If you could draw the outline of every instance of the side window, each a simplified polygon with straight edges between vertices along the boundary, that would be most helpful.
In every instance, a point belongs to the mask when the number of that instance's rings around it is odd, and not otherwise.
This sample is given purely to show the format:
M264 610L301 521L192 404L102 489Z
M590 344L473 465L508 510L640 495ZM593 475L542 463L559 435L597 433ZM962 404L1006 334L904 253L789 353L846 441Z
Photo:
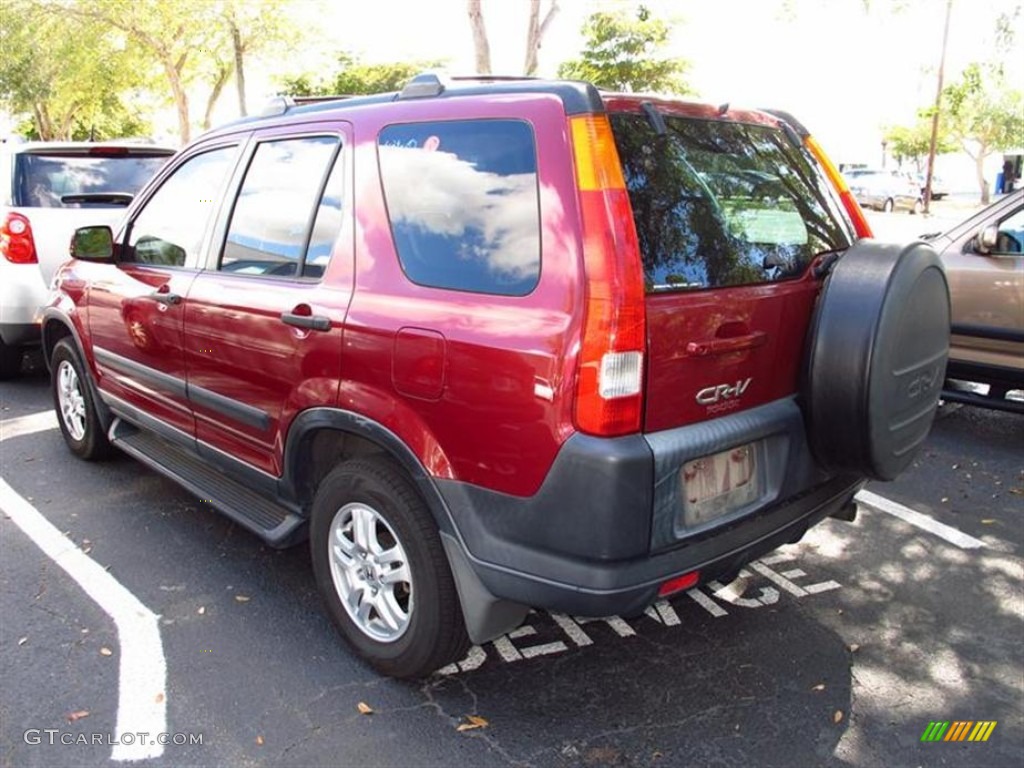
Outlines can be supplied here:
M233 210L219 269L231 273L281 277L318 277L322 274L341 223L341 162L327 179L339 142L338 137L328 136L268 141L258 146L248 169Z
M216 209L217 199L233 166L236 146L215 149L193 157L177 168L149 200L132 222L124 255L125 260L146 264L181 267L190 260L194 261L207 227Z
M495 119L420 123L387 126L379 135L378 148L381 176L395 245L404 273L415 283L426 286L500 295L523 296L534 290L540 275L540 227L536 149L532 127L524 121Z
M1018 255L1024 253L1024 209L1020 209L1007 218L1000 222L998 232L997 244L994 251L998 253L1010 253Z

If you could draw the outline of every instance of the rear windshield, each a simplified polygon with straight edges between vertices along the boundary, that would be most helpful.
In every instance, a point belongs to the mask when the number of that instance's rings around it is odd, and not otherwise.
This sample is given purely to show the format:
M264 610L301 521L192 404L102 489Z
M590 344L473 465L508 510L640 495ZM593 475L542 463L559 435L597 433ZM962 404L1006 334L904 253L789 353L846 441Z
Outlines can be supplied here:
M792 144L781 130L767 126L666 116L667 133L659 137L645 115L618 113L610 117L624 171L640 243L648 291L694 290L780 281L800 276L816 255L849 247L850 237L830 189L802 148Z
M117 156L95 156L25 153L19 153L15 160L15 176L14 205L26 207L118 207L118 203L104 202L62 202L63 196L98 193L119 193L134 195L167 160L170 155L150 156L129 155Z

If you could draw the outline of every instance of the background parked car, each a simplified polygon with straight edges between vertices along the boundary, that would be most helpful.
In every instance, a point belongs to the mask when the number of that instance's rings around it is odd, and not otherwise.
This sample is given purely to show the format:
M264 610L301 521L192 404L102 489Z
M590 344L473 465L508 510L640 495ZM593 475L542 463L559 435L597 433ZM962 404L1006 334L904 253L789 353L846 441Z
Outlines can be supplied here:
M1024 399L1016 399L1011 393L1024 391L1024 191L1017 191L994 203L945 233L929 238L944 262L950 287L952 307L952 333L945 399L976 404L1024 413ZM955 384L957 380L987 385L987 393L966 389Z
M923 201L920 189L917 184L903 177L884 172L875 172L853 171L847 174L850 188L859 204L864 207L890 212L894 210L906 210L913 214L920 213L923 209Z
M76 228L86 224L114 224L139 188L157 171L175 150L136 142L82 143L35 143L5 144L0 152L0 380L19 374L24 350L40 343L39 310L45 299L54 269L67 259L70 238Z

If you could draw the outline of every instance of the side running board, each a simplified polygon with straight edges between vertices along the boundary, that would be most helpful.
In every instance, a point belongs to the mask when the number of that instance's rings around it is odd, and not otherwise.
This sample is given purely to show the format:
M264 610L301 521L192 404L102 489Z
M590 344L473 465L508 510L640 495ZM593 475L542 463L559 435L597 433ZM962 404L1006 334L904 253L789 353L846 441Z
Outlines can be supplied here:
M256 534L272 547L284 548L298 543L307 537L306 520L287 508L251 490L215 468L187 449L173 444L147 431L140 430L118 418L110 428L110 437L112 444L157 471L170 478L215 507L233 521Z

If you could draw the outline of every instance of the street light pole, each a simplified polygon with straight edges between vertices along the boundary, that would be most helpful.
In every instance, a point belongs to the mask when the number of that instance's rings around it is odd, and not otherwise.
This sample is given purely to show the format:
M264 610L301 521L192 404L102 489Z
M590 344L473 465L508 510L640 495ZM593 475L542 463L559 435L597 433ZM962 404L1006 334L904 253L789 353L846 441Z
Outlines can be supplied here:
M931 200L934 163L937 145L938 129L944 78L944 71L949 31L952 4L954 0L947 0L944 30L937 82L937 92L933 112L924 197L924 213L929 213Z

